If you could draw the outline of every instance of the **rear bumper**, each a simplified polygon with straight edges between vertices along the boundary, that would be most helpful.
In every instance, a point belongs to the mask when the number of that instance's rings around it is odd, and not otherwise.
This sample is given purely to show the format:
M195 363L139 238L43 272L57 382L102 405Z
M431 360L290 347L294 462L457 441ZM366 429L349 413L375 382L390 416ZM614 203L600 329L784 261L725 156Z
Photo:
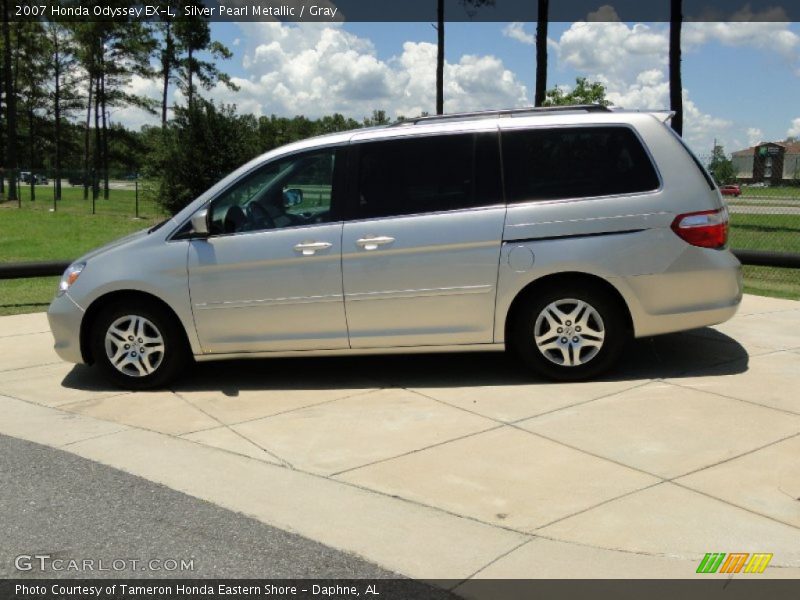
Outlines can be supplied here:
M623 282L637 302L630 303L635 337L641 337L686 330L717 324L726 321L734 316L741 302L743 291L742 266L732 253L726 250L711 250L691 247L663 273L625 277Z
M57 297L52 301L47 313L50 326L55 341L54 348L59 357L68 362L79 364L84 363L80 345L80 334L81 324L84 312L71 298L68 293Z

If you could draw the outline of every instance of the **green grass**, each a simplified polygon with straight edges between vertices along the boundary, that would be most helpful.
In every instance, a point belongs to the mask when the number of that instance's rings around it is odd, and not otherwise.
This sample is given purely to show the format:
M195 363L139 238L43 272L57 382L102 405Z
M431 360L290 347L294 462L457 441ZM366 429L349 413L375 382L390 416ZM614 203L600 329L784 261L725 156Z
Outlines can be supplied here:
M120 237L151 225L158 219L136 219L125 216L98 214L94 216L65 211L52 213L42 210L32 210L0 207L0 262L44 261L49 260L71 260L94 248ZM0 280L0 315L14 314L44 310L52 298L58 278L36 278L32 279Z
M732 248L789 252L800 252L800 215L765 215L731 214L730 242Z
M800 200L800 186L781 186L757 187L743 186L741 188L742 194L740 198L744 199L749 198L787 198Z
M62 198L55 203L55 212L67 212L85 215L94 213L104 215L113 215L135 217L137 212L137 194L138 196L138 213L141 218L152 218L163 215L163 211L156 201L156 191L153 182L140 182L137 191L132 182L114 182L109 192L109 198L104 200L102 189L99 197L93 203L90 189L88 198L84 199L84 191L82 186L74 187L62 182ZM21 186L20 201L21 209L45 212L52 212L54 207L53 195L54 189L52 183L46 186L35 186L35 200L31 200L31 189L29 185ZM6 202L6 205L17 206L17 202Z
M731 214L730 243L732 248L738 249L761 250L800 253L800 215L757 215ZM794 299L800 299L800 270L783 268L744 266L745 292L761 295Z
M74 207L70 210L48 211L48 207L37 199L35 207L27 206L21 210L11 207L0 207L0 262L74 259L89 250L122 236L145 227L161 219L161 215L143 219L133 219L131 214L124 213L127 200L123 194L119 193L105 204L107 212L91 215ZM732 214L731 219L731 247L739 249L768 250L800 253L800 215L752 215ZM44 311L54 293L58 278L39 278L35 279L0 280L0 315ZM746 266L745 271L745 290L749 293L795 299L800 299L800 270ZM81 188L65 189L71 193L61 202L77 204L83 203Z

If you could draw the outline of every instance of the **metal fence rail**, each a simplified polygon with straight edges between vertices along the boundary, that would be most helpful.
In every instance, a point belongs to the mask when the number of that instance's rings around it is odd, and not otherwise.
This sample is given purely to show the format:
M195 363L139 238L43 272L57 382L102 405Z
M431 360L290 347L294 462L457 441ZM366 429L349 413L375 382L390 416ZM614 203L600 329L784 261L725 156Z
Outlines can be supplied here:
M0 279L16 279L60 276L72 261L49 261L43 262L0 263ZM751 250L735 250L731 250L743 265L776 267L781 268L800 269L800 253L787 253Z
M0 263L0 280L9 279L16 279L46 277L51 276L60 276L72 261L47 261L45 262Z

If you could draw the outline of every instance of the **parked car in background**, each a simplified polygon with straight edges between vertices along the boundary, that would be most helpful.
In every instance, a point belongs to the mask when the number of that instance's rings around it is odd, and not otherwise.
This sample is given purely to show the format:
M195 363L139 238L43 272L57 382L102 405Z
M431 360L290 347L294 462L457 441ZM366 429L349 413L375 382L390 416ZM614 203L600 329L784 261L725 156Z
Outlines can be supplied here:
M739 197L741 194L741 187L737 184L728 184L726 185L720 186L720 191L723 195L728 196Z
M277 148L228 175L168 221L83 256L66 269L48 313L58 355L74 363L95 363L106 376L127 389L165 386L188 362L251 357L510 350L532 371L556 380L587 379L610 369L621 356L628 340L717 324L734 316L742 297L741 265L727 247L728 213L717 186L705 168L667 124L665 113L612 111L601 106L509 110L418 118L382 127L321 136Z
M48 180L46 176L42 174L33 174L28 171L21 171L20 174L20 182L30 184L32 179L35 184L39 184L44 185L48 184Z
M83 185L84 183L84 179L82 175L72 175L68 177L68 182L70 186L76 186Z

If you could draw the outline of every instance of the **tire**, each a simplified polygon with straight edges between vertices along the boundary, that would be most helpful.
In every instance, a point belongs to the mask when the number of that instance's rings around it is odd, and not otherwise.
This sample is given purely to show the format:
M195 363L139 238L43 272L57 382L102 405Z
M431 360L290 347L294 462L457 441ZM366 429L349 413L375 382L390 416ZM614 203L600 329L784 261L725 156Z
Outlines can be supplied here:
M576 381L592 378L610 369L617 361L631 335L623 307L618 299L599 287L572 283L535 292L527 297L514 312L511 323L510 335L510 347L527 366L547 378L559 381Z
M163 387L176 378L188 363L189 353L184 333L176 318L155 302L137 300L112 304L101 311L93 324L91 336L91 351L96 364L106 377L122 388L136 390Z

